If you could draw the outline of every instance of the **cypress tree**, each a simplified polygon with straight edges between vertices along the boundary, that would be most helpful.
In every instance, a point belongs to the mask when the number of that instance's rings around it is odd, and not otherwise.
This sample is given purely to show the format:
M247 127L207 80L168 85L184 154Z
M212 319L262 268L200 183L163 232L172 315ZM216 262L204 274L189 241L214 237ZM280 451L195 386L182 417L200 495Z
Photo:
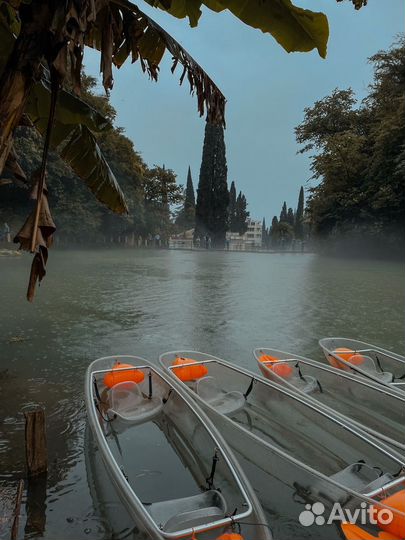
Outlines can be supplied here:
M202 160L200 172L199 184L197 192L196 217L195 238L199 237L202 238L208 234L214 247L224 247L225 243L225 234L228 227L228 216L229 194L227 184L227 173L226 154L224 138L224 132L221 126L214 125L207 122L206 125Z
M262 225L262 247L266 247L267 245L267 232L265 219L263 216Z
M269 233L270 237L270 243L273 248L277 246L278 245L278 241L279 223L277 216L273 216L272 222Z
M228 218L229 220L229 230L232 232L237 232L236 206L236 190L235 183L233 180L230 187L229 196Z
M287 218L287 222L293 227L294 227L295 217L293 209L291 208L292 207L288 208Z
M195 197L193 184L192 179L190 165L188 169L187 179L184 202L183 206L180 212L176 221L178 225L182 227L187 230L195 226Z
M245 195L240 191L236 201L236 231L242 236L247 230L247 220L249 216L249 212L247 210L247 203Z
M298 203L296 212L295 227L295 234L296 238L303 240L303 228L304 206L304 190L302 186L301 187L299 194Z
M284 201L280 215L280 217L279 221L282 222L287 222L288 220L288 214L286 202Z

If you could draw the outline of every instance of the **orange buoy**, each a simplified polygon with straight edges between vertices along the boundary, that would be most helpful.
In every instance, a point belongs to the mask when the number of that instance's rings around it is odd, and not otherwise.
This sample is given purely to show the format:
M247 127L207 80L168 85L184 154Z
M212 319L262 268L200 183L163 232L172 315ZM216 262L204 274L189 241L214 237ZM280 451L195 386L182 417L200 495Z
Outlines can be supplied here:
M105 374L104 379L104 383L108 388L112 388L116 384L128 381L138 383L142 382L144 379L144 373L140 370L136 369L133 365L117 361L114 365L111 371ZM124 368L135 368L131 370L121 370Z
M346 539L349 540L403 540L399 537L386 532L377 533L377 536L371 534L357 525L348 523L342 523L341 527Z
M358 366L364 363L365 359L362 355L358 353L353 350L343 347L341 348L337 348L335 351L336 356L347 362Z
M356 365L358 366L363 364L365 360L364 356L358 353L355 353L354 355L349 358L348 362L354 365Z
M341 348L337 348L334 352L338 357L346 361L349 361L350 357L352 357L355 353L355 351L351 349L344 347L339 347Z
M208 368L202 364L197 364L196 361L192 359L188 358L183 358L177 357L171 366L177 366L173 371L180 380L184 382L190 381L202 378L208 374ZM184 367L178 367L185 364L195 364L197 365L188 365Z
M293 368L289 365L285 363L279 362L281 363L276 363L272 365L267 366L276 374L284 378L286 378L290 377L293 373Z
M375 509L376 518L379 528L387 533L391 534L400 538L405 538L405 489L403 489L386 498L381 500L381 503L388 507L398 511L401 515L395 512L391 512L387 509L376 506Z
M263 355L259 357L259 361L262 362L278 362L280 359L274 356L269 355L265 354L263 354Z
M217 540L244 540L244 537L241 535L237 533L225 533L218 537Z

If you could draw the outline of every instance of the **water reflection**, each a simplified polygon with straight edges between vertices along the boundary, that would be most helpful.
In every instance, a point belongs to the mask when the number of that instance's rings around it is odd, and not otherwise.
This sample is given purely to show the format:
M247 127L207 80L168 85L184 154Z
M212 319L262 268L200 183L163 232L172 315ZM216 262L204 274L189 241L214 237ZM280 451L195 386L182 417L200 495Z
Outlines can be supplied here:
M256 370L250 350L258 346L279 348L322 359L316 340L327 335L348 335L404 353L404 298L403 265L378 261L340 261L307 254L287 255L113 250L86 252L54 251L48 265L48 274L34 304L30 306L25 300L25 288L31 261L29 256L1 260L0 369L0 408L1 426L0 449L2 493L4 501L12 491L9 481L22 475L24 466L22 407L31 403L38 403L47 409L49 452L52 460L48 477L46 538L57 540L62 529L64 540L83 538L99 539L108 534L108 525L94 512L87 482L83 456L85 416L83 405L83 386L84 372L89 362L96 357L120 353L136 354L154 360L164 350L198 348ZM279 540L291 538L295 522L277 514L275 524Z

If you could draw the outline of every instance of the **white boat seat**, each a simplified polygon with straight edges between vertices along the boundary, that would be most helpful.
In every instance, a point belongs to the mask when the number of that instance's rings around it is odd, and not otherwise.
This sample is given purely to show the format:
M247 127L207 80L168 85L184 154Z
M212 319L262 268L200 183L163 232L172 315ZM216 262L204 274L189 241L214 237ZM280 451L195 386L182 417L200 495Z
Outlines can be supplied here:
M111 407L109 411L110 416L114 415L125 423L134 424L139 424L150 420L160 412L163 406L161 398L156 396L150 399L143 396L138 384L132 381L127 381L114 385L109 392L109 396Z
M378 470L362 462L352 464L328 477L345 487L358 492L366 492L377 488L381 480L383 486L387 482L386 475L380 475ZM324 496L334 502L344 503L350 496L347 492L336 486L331 485L327 486L316 483L310 491L317 496Z
M158 502L147 505L146 508L154 521L163 531L173 533L185 529L195 527L213 522L224 518L227 508L225 500L221 494L215 490L210 490L194 496Z
M319 389L318 383L316 378L310 375L306 375L302 378L295 375L289 379L288 382L301 391L307 394L313 393Z
M392 373L388 372L382 372L376 368L375 362L371 357L363 355L364 361L359 366L359 368L373 376L377 378L384 383L389 383L393 381L393 377ZM350 358L349 361L350 363Z
M221 414L228 415L238 413L245 405L245 399L242 393L238 391L233 391L227 392L220 389L214 377L210 376L206 376L198 380L196 384L196 393L205 401Z

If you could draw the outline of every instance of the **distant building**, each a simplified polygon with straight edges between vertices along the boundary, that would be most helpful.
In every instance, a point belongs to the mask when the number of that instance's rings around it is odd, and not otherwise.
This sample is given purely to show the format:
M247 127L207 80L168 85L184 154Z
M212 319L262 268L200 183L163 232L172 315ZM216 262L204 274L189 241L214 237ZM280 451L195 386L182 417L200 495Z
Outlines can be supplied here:
M193 249L193 241L194 229L189 229L180 234L169 237L169 248L178 249Z
M248 218L247 223L247 231L243 235L239 235L239 233L231 232L226 232L226 239L229 244L229 250L239 250L260 249L262 246L262 221Z
M247 223L247 230L243 235L239 235L239 233L231 232L226 232L226 243L229 244L229 250L241 251L262 249L262 221L248 218ZM193 249L193 247L203 247L203 242L201 239L201 245L196 246L193 240L194 229L190 229L180 234L171 236L169 240L169 247L175 249Z

